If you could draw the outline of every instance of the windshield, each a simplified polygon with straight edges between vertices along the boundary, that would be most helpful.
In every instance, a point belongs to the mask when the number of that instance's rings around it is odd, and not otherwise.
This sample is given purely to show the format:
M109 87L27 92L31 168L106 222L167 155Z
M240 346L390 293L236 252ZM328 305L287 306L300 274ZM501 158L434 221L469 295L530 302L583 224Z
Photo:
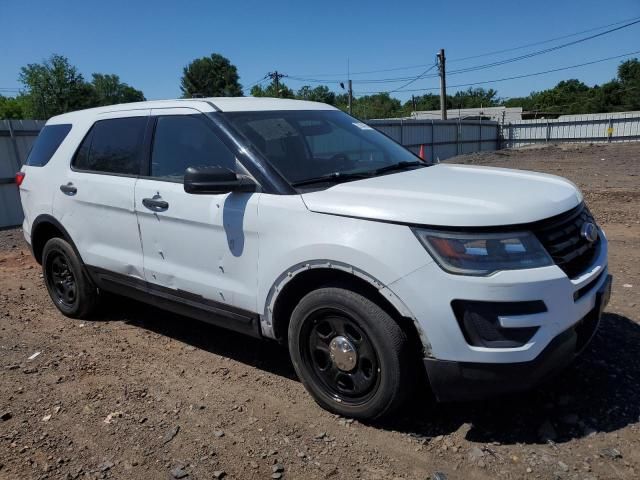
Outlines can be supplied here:
M350 180L391 172L400 163L399 169L421 165L419 157L371 127L340 111L328 110L296 111L229 112L224 115L272 165L291 185Z

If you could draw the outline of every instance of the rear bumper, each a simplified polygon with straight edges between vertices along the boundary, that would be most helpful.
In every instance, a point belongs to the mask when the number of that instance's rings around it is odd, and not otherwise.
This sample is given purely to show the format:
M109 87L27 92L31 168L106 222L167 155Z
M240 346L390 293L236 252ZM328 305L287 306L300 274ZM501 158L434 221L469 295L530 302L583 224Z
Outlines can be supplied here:
M439 401L456 401L475 400L501 394L526 390L532 388L565 369L589 344L598 327L603 310L609 300L611 285L611 277L610 274L598 289L594 308L578 322L555 337L536 358L530 361L515 363L488 363L462 362L425 358L424 363L433 392Z

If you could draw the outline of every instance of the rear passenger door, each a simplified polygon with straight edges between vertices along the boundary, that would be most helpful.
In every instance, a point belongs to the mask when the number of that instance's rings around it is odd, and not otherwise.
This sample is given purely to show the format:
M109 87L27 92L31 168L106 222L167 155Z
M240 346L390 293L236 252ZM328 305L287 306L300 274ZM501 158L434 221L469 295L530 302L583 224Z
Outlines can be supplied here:
M135 206L139 221L144 254L144 273L150 289L156 293L176 297L183 301L194 302L232 310L236 308L252 312L256 312L257 256L257 208L259 193L232 193L205 195L188 194L184 191L183 176L188 166L222 166L238 172L242 168L237 162L231 146L227 145L211 120L203 114L189 108L152 109L152 120L155 124L147 177L140 178L136 185Z
M144 277L141 245L134 205L134 187L141 170L145 137L150 110L137 110L126 112L117 112L95 122L84 138L72 159L64 180L56 189L54 204L54 215L67 230L77 247L85 263L89 266L140 279Z

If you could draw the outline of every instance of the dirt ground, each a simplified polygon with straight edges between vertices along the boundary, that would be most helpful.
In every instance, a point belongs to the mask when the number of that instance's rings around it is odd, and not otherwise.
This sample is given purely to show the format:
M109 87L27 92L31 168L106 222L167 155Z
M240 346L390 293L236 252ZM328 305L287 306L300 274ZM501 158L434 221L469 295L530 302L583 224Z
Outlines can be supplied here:
M97 320L81 321L65 318L54 308L44 288L40 268L31 257L18 229L0 233L0 479L170 479L174 478L295 479L493 479L497 478L632 479L640 477L640 313L638 293L640 286L640 143L603 146L569 145L475 154L453 159L458 162L529 169L567 176L581 188L590 207L610 239L610 269L614 277L613 295L596 338L582 357L558 378L532 392L475 403L436 405L423 393L402 414L383 424L365 424L342 419L320 409L304 391L283 348L219 329L120 298L111 298Z

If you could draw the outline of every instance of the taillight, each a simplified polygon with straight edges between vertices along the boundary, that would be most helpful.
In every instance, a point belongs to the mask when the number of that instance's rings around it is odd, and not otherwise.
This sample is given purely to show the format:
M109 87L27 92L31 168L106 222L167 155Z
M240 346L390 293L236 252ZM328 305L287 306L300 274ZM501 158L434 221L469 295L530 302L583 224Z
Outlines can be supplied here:
M25 173L23 172L17 172L15 175L15 182L19 188L22 183L23 183L25 177Z

